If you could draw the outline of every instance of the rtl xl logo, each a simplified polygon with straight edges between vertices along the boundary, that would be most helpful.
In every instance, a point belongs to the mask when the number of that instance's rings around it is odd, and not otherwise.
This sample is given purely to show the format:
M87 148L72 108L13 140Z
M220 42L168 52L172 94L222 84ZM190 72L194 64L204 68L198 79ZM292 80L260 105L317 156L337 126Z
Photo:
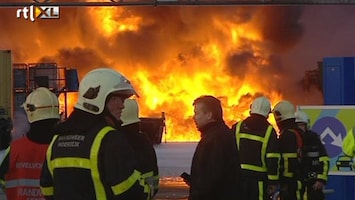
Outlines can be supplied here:
M17 18L21 18L22 17L27 20L30 19L33 23L37 18L42 19L59 19L60 15L59 6L35 6L31 5L31 6L17 9L16 16Z

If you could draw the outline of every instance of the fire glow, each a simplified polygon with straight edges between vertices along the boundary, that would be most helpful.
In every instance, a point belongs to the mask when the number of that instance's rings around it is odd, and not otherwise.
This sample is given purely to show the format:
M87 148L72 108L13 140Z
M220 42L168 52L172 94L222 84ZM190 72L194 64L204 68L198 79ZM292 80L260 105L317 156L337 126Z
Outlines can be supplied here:
M109 7L61 8L61 18L56 20L29 22L21 20L20 24L28 29L32 28L36 31L28 31L33 36L30 41L14 34L10 35L4 44L17 42L24 45L12 47L16 60L33 62L34 58L41 62L55 62L62 66L79 69L79 81L88 71L98 67L108 66L122 72L131 82L140 96L138 100L141 117L160 117L163 111L166 117L166 132L163 136L163 141L198 141L200 136L192 119L193 113L193 100L202 95L214 95L222 101L225 122L230 126L234 123L248 116L251 100L260 95L266 95L274 104L283 98L281 82L287 81L288 77L276 70L280 65L275 55L293 45L290 41L297 41L298 34L288 28L288 23L297 28L299 8L261 7L187 7ZM68 93L68 113L71 112L77 98L75 93ZM27 51L23 46L30 46L37 51ZM283 19L281 25L275 25L278 19ZM279 35L277 30L282 30L284 34ZM273 116L268 119L273 122Z
M264 67L268 67L268 49L257 43L262 42L262 37L251 23L243 24L238 24L216 18L212 18L212 23L223 39L217 38L202 40L192 48L176 55L173 44L165 49L172 49L169 59L163 60L160 66L151 67L138 65L133 63L131 71L119 66L115 68L125 74L131 81L141 97L138 100L140 107L140 115L146 117L160 117L162 111L166 113L166 133L162 139L166 141L198 141L200 136L196 129L192 119L193 111L192 101L200 95L211 94L221 99L224 110L224 117L228 126L248 116L250 103L254 97L263 94L267 95L274 103L283 97L278 92L269 90L259 78L258 74L262 73ZM131 16L122 8L94 8L90 11L96 27L105 37L110 38L123 32L129 32L133 34L140 29L143 23L150 23L138 17ZM247 62L242 66L234 66L248 74L255 74L255 76L247 76L241 79L232 75L235 72L228 72L225 66L230 62L226 57L231 53L238 54L252 51L250 55L255 63ZM155 56L159 59L159 53Z

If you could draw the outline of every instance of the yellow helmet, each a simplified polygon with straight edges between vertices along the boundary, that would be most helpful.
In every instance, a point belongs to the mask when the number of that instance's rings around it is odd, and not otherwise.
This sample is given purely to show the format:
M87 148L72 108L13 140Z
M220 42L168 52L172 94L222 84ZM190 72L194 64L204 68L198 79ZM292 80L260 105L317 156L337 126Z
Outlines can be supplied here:
M284 120L288 119L295 118L295 114L294 116L295 110L294 106L291 102L284 100L276 104L272 111L273 114L276 122L284 121Z
M114 92L118 92L128 97L134 95L138 96L136 92L130 83L129 80L120 73L112 69L108 68L99 68L91 71L87 73L81 81L79 85L79 94L78 101L75 106L75 108L97 115L103 112L105 105L106 99L108 95Z
M269 99L264 96L262 96L257 98L252 102L250 110L250 113L259 114L263 116L268 117L269 114L271 110L271 104L269 100Z
M137 101L134 99L126 99L124 103L124 108L122 111L121 116L122 126L123 126L135 123L140 122L139 115L139 109Z
M26 98L26 100L22 105L26 113L28 121L31 123L34 122L47 119L58 119L60 118L59 111L59 102L57 96L47 88L43 87L39 87L28 95Z

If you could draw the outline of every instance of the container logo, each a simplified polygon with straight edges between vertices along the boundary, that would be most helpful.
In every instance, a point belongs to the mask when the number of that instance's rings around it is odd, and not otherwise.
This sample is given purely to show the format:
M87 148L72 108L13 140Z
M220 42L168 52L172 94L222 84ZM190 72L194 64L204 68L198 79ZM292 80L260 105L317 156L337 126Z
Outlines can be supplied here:
M16 17L19 18L24 18L25 20L29 20L33 22L37 19L59 19L60 17L60 11L59 6L35 6L31 5L31 6L17 9L16 13Z

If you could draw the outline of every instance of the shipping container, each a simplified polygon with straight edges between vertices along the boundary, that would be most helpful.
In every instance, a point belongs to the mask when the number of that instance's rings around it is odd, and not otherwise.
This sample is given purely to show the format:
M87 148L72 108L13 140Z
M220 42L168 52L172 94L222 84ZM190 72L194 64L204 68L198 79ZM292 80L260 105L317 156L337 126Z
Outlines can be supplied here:
M355 57L324 57L323 60L323 87L324 105L355 105L355 63L354 65Z
M9 50L1 50L0 53L0 107L4 110L4 114L8 117L13 117L12 104L13 106L12 97L12 60L11 51Z

